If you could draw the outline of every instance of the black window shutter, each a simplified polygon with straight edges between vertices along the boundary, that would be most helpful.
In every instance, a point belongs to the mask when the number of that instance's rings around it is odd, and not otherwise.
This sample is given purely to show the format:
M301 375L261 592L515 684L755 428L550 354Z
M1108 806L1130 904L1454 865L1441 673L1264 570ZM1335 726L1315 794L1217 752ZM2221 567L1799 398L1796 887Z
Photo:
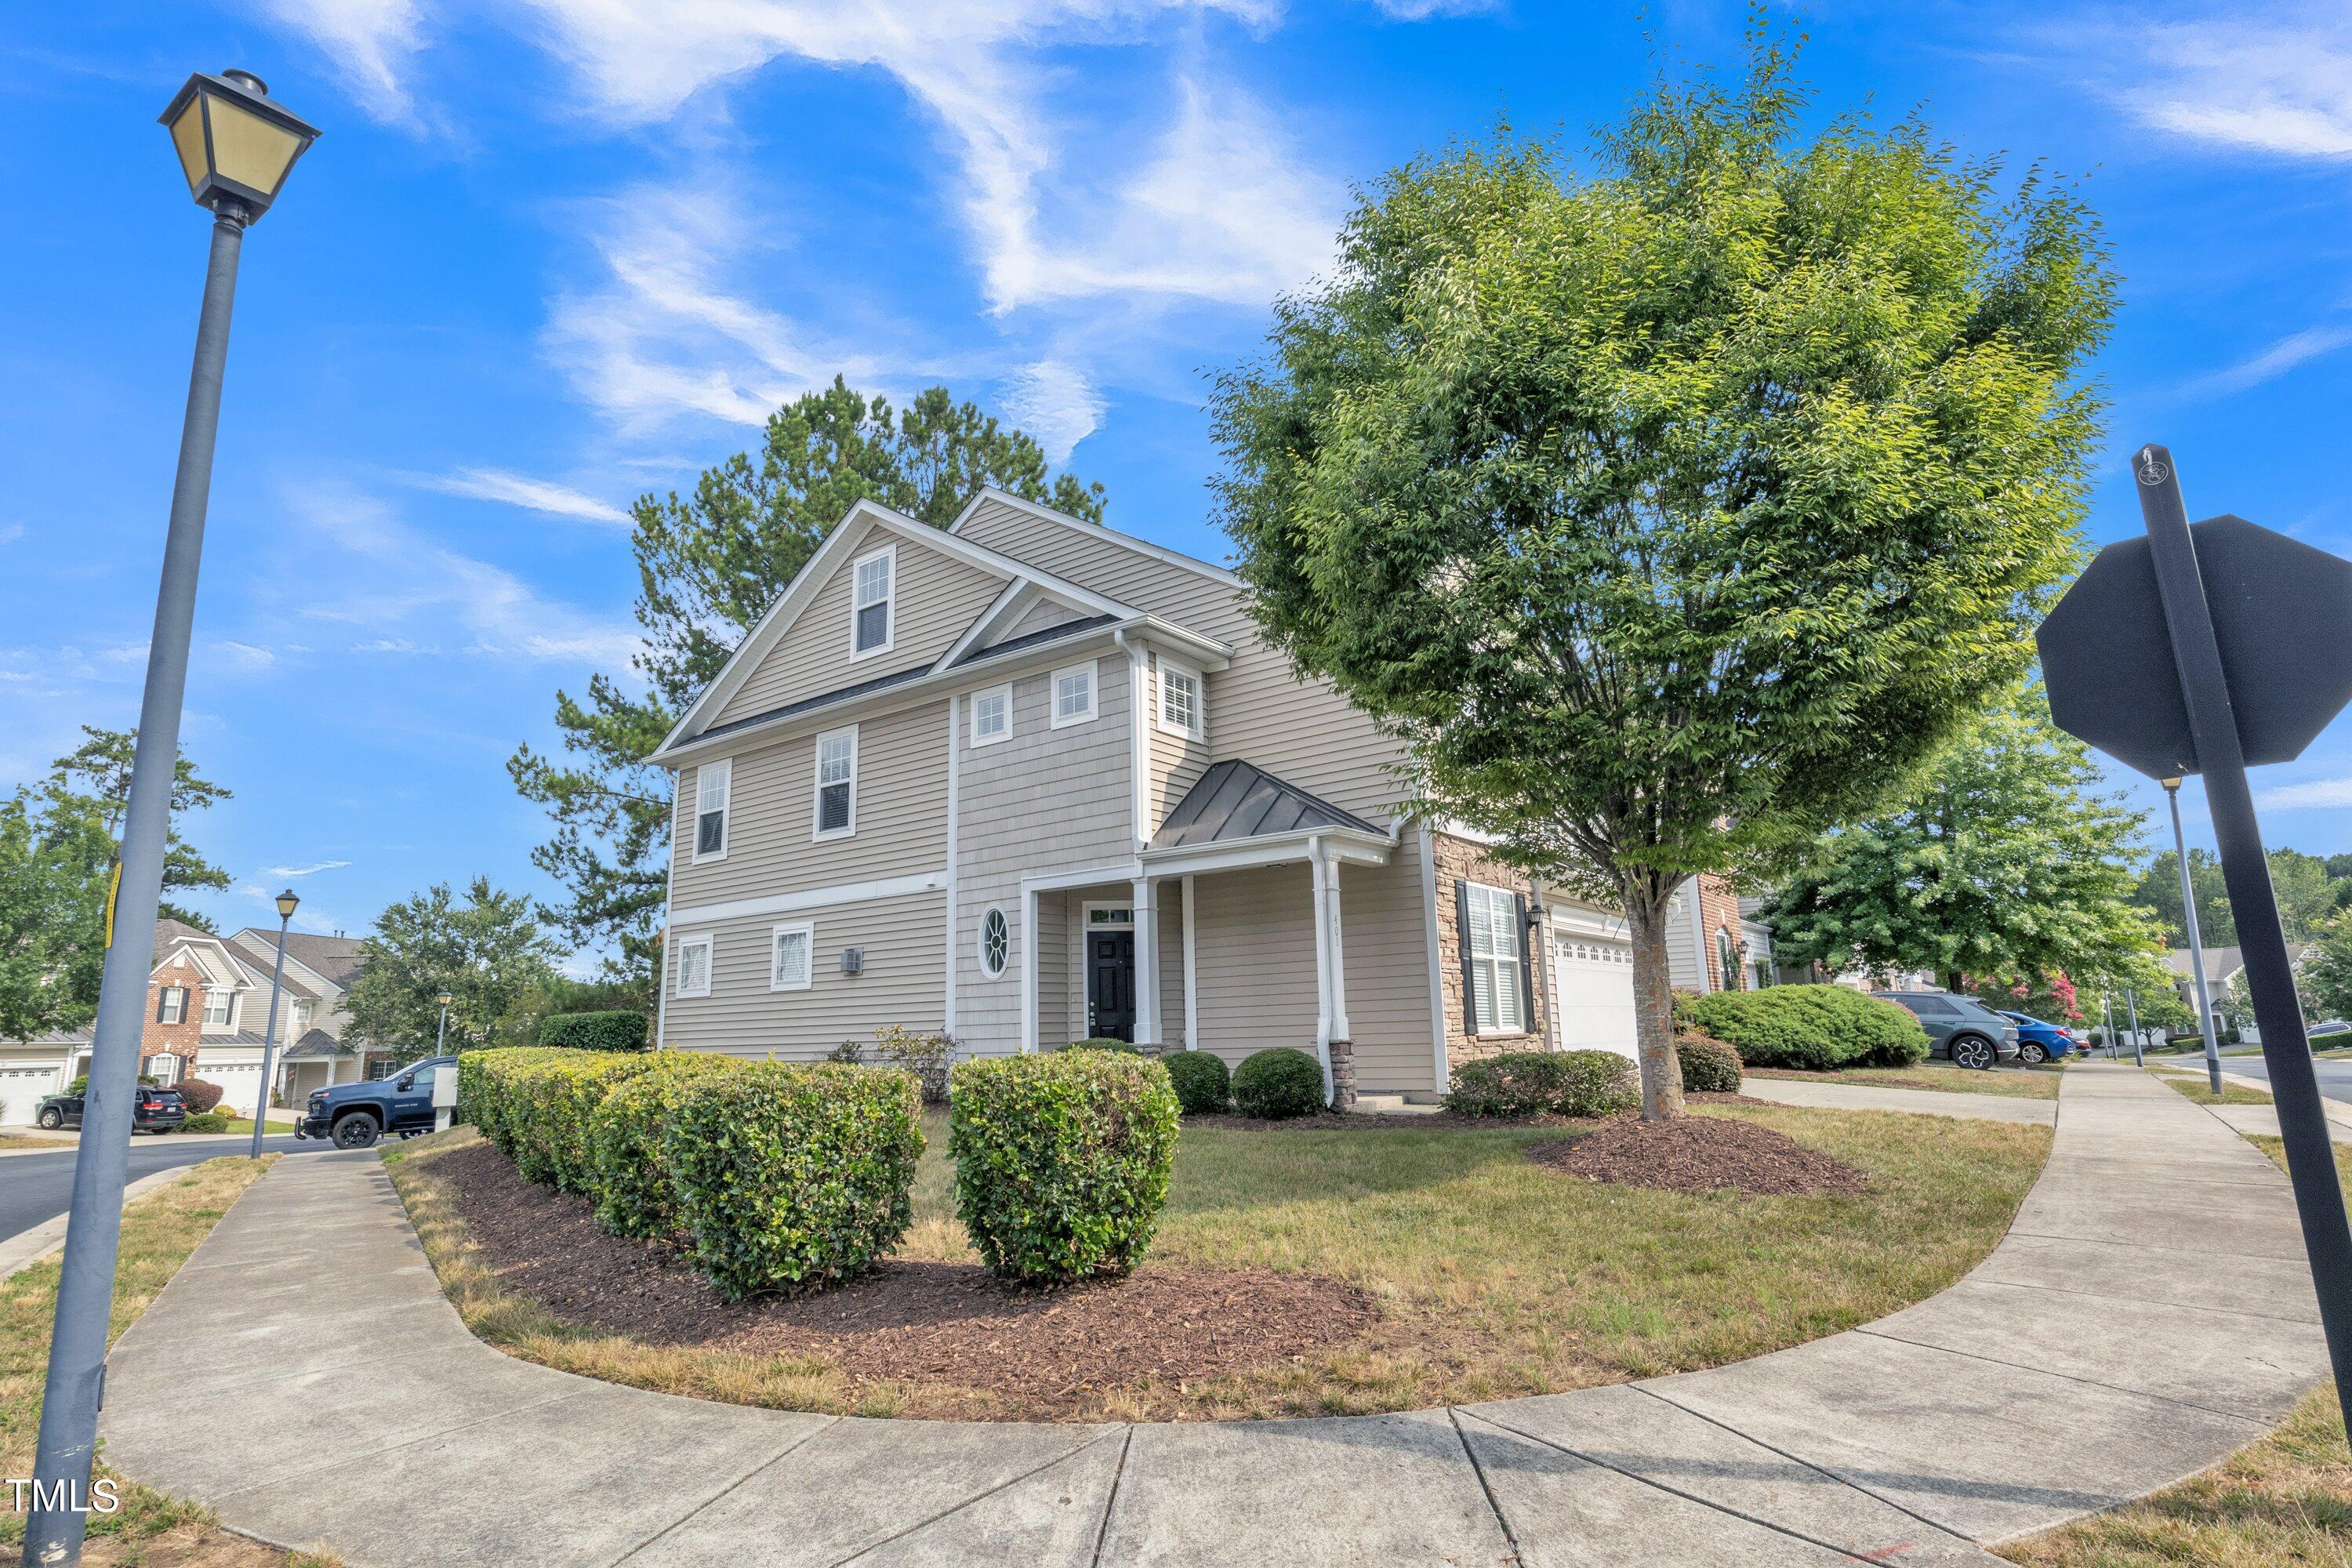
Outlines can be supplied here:
M1538 1033L1531 945L1531 927L1528 918L1528 907L1524 894L1514 894L1514 912L1517 931L1520 975L1522 994L1522 1024L1527 1033Z
M159 990L155 1022L162 1023L166 1021L165 1013L171 990L168 986Z
M1463 989L1463 1032L1466 1037L1477 1033L1475 1002L1475 984L1468 892L1466 880L1457 879L1454 883L1456 903L1458 956L1462 971Z

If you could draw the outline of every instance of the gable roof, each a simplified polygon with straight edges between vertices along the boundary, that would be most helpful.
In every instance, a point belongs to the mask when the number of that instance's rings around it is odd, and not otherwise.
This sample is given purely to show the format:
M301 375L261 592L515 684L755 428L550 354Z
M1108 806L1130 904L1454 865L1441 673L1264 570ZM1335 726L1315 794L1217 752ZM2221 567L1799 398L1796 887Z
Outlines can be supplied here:
M363 939L288 931L285 951L290 962L299 964L337 991L347 989L362 964ZM277 931L249 926L235 933L233 938L250 953L257 946L265 954L274 953L278 937Z
M1169 564L1188 570L1236 588L1246 588L1243 580L1229 569L1119 531L1108 524L1078 519L994 487L983 487L949 525L949 532L958 534L982 504L992 500L1035 518L1068 527Z
M1190 847L1319 829L1349 830L1388 838L1388 831L1244 762L1235 759L1213 763L1165 818L1149 847L1154 850Z

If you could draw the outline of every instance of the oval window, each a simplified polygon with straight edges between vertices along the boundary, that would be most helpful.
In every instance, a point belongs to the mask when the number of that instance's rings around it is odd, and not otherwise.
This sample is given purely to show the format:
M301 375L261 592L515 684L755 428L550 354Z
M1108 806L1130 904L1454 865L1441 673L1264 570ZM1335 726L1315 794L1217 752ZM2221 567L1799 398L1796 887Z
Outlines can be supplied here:
M1005 969L1009 954L1009 925L1003 911L998 908L990 908L983 915L979 932L979 955L982 971L992 978L1000 976Z

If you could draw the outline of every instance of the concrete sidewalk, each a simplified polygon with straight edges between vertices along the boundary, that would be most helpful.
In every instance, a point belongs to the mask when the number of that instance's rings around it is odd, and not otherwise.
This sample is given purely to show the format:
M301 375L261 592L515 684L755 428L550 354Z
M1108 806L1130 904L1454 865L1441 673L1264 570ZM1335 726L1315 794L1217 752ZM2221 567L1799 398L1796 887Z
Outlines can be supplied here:
M1732 1366L1622 1386L1404 1415L1246 1424L953 1424L837 1418L714 1405L593 1382L504 1357L470 1337L443 1297L373 1154L284 1161L246 1194L116 1349L106 1410L107 1458L131 1476L212 1505L230 1527L285 1546L322 1543L353 1564L668 1565L1020 1564L1022 1568L1344 1564L1716 1565L1990 1563L1978 1546L2115 1504L2201 1468L2264 1432L2326 1366L2285 1179L2257 1152L2203 1110L2128 1068L2068 1072L2051 1163L2000 1247L1944 1295L1863 1329ZM245 1368L186 1400L187 1367ZM2143 1202L2157 1182L2195 1204Z
M1948 1090L1924 1090L1814 1080L1769 1079L1748 1076L1739 1092L1751 1098L1806 1108L1887 1110L1958 1118L1994 1120L2048 1126L2057 1122L2057 1101L1995 1094Z

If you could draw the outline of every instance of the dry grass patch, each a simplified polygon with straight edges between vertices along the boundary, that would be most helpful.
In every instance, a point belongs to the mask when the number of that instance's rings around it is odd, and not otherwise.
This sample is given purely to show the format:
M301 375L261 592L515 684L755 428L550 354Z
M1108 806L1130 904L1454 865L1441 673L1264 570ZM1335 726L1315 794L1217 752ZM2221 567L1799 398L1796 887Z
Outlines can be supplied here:
M2274 1102L2270 1093L2225 1081L2221 1094L2217 1097L2210 1089L2209 1078L2201 1073L2195 1076L2183 1076L2174 1072L2156 1071L2155 1076L2178 1092L2201 1105L2270 1105Z
M109 1342L138 1318L240 1194L275 1160L274 1154L258 1162L236 1157L208 1160L124 1209ZM331 1558L267 1548L217 1526L209 1510L163 1495L101 1466L99 1472L121 1481L121 1508L112 1515L91 1515L84 1562L93 1568L332 1568ZM28 1476L32 1472L59 1267L54 1258L0 1282L0 1476ZM0 1544L12 1561L24 1542L24 1516L0 1510ZM200 1402L203 1394L192 1386L189 1398Z
M1884 1114L1718 1105L1703 1110L1772 1128L1863 1171L1868 1184L1859 1195L1759 1198L1657 1191L1580 1180L1528 1161L1526 1147L1559 1139L1560 1130L1265 1131L1188 1127L1180 1142L1168 1212L1144 1267L1268 1270L1330 1279L1363 1290L1381 1312L1372 1329L1312 1355L1198 1381L1147 1382L1103 1392L1078 1414L1107 1418L1234 1418L1393 1410L1570 1389L1734 1362L1868 1321L1937 1292L1996 1245L2046 1157L2051 1133L2041 1127L1957 1121L1892 1131ZM432 1176L432 1153L472 1140L464 1129L394 1150L386 1160L450 1296L478 1335L523 1358L639 1386L782 1408L929 1416L1016 1415L987 1389L849 1379L820 1358L766 1359L693 1347L655 1347L571 1324L499 1284ZM935 1119L915 1183L916 1222L897 1257L953 1262L974 1260L954 1215L944 1126Z
M1923 1063L1906 1068L1871 1068L1818 1071L1801 1069L1744 1068L1745 1077L1853 1084L1937 1091L1979 1093L2016 1098L2056 1100L2062 1074L2056 1067L2037 1068L2000 1068L1986 1070L1961 1068L1941 1064Z

